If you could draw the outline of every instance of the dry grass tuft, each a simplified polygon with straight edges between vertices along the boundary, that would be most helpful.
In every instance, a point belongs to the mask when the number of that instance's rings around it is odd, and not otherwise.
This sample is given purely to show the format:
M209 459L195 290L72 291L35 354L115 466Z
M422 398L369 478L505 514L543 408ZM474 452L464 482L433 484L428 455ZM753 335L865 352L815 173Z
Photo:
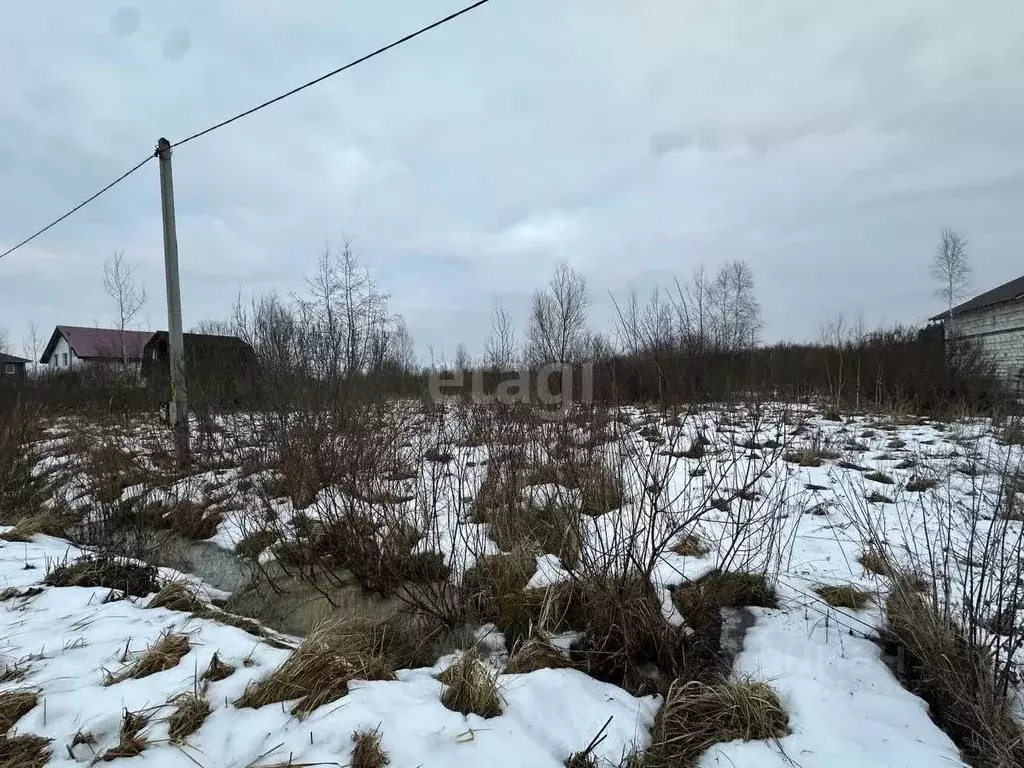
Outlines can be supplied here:
M656 717L652 730L652 744L642 758L643 768L673 768L696 765L699 758L713 745L738 740L744 741L778 739L787 735L789 718L774 690L765 683L745 680L711 686L698 682L674 683Z
M129 758L141 755L148 745L148 741L142 733L149 723L149 718L141 712L131 712L126 709L123 715L119 743L103 754L102 760L109 762L119 758Z
M891 577L894 571L885 553L874 547L868 547L862 553L858 560L861 565L867 572L886 577Z
M529 635L530 627L539 611L544 595L543 590L525 590L526 586L536 570L536 559L530 547L521 545L507 553L479 557L475 566L466 573L461 586L473 617L480 623L493 623L504 633L509 647L514 647L525 637Z
M593 576L565 582L549 589L545 611L551 631L571 631L580 633L581 637L572 647L571 656L579 668L597 679L616 685L636 695L664 692L668 683L682 672L682 631L665 621L660 602L647 579L640 574L614 578Z
M938 486L939 482L937 478L924 476L915 476L908 481L905 487L906 491L920 493L933 489Z
M845 608L860 611L872 603L873 593L851 585L824 585L814 588L815 592L832 607Z
M172 743L179 744L183 742L201 727L211 712L209 701L205 697L193 692L188 692L175 697L169 702L176 707L169 719L169 732Z
M34 708L38 702L38 691L23 689L16 689L0 692L0 733L7 733L18 720Z
M495 677L479 660L474 653L465 653L439 677L446 686L441 697L441 702L447 709L465 714L472 713L486 719L501 715L503 711Z
M18 735L10 738L5 734L0 736L0 768L44 768L49 761L51 753L50 746L51 740L33 735Z
M223 518L222 513L191 501L186 500L177 502L164 512L163 519L164 524L184 538L197 541L209 539L214 536Z
M969 642L950 619L942 617L931 603L914 589L916 585L901 578L896 580L885 605L889 628L892 635L906 651L910 666L904 672L904 684L928 703L931 716L959 747L965 761L975 768L1006 768L1024 765L1024 729L1010 712L1006 698L996 689L990 655Z
M882 484L891 485L895 482L892 477L885 473L880 471L875 471L870 473L865 474L863 478Z
M563 652L542 638L533 637L518 645L509 658L505 673L510 674L524 674L543 669L574 668L574 663Z
M198 589L189 583L181 581L172 581L165 584L155 596L147 603L146 608L164 608L171 610L191 613L194 617L218 622L227 626L233 626L258 637L265 637L267 633L259 623L253 620L224 611L204 603L199 597Z
M0 534L0 538L9 542L27 542L37 535L47 535L57 537L65 536L67 532L67 520L52 512L43 512L38 514L21 518L17 520L12 530Z
M100 587L112 590L117 590L136 597L144 597L157 590L157 569L153 566L143 564L137 561L105 557L84 556L73 563L60 563L48 571L43 583L49 586L62 587Z
M698 537L694 535L688 535L684 537L674 546L672 551L680 555L690 557L702 557L706 555L710 552L710 548Z
M13 587L8 587L0 590L0 602L5 602L14 599L21 599L34 597L39 595L44 591L42 587L31 587L24 589L20 589Z
M772 608L778 607L774 588L763 573L713 571L701 578L679 587L676 591L677 601L681 609L694 599L715 604L719 607L745 607L754 606Z
M569 505L554 499L545 504L539 504L523 500L516 504L502 504L490 510L491 535L502 551L508 552L518 548L538 549L542 552L558 556L566 568L573 568L578 564L580 552L580 512Z
M18 663L11 665L6 665L0 675L0 683L15 683L24 681L25 678L29 671L29 666Z
M172 581L165 584L150 600L146 605L146 609L165 608L170 610L190 613L204 609L204 604L199 600L196 589L186 582L180 581Z
M378 728L372 731L360 731L353 734L352 739L354 743L349 768L382 768L390 763L388 756L381 746L381 735Z
M278 535L273 530L267 529L262 529L249 533L236 543L235 552L241 557L255 560L264 551L278 541Z
M206 671L202 675L201 680L205 683L217 682L225 679L234 673L235 667L225 662L221 661L217 652L215 652Z
M296 700L291 713L298 716L306 715L325 704L347 695L349 682L353 680L395 680L394 670L382 655L364 655L352 647L353 634L347 626L325 620L310 633L281 666L266 678L249 686L235 704L239 708L257 708L274 703Z
M165 631L152 646L145 651L132 663L123 670L117 674L105 673L104 685L108 686L116 684L128 679L141 679L155 674L173 669L190 650L190 642L186 636Z

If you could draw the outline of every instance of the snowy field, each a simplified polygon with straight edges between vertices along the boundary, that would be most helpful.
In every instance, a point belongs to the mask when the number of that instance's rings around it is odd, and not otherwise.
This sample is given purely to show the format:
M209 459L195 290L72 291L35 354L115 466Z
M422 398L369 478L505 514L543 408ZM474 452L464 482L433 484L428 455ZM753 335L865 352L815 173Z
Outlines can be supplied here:
M788 734L774 739L717 743L698 759L702 767L962 766L955 744L929 717L927 705L901 685L881 655L887 580L860 562L866 551L882 551L901 568L943 587L956 614L958 597L983 583L992 604L1015 606L1001 577L1020 573L1022 523L1002 513L1016 504L1016 488L1007 489L1006 476L1021 464L1020 446L1005 445L992 425L982 421L947 424L864 416L829 421L813 411L773 406L755 417L745 411L709 411L674 417L633 409L600 426L608 442L591 440L594 424L559 431L558 444L582 446L618 479L617 505L578 516L572 552L539 551L526 590L550 589L581 571L615 573L627 563L643 562L668 625L686 624L673 599L674 589L719 569L764 573L774 586L777 608L746 608L753 620L730 657L732 678L765 681L776 691L788 716ZM33 690L39 698L11 732L49 738L50 766L89 764L106 756L128 765L266 767L352 764L353 733L376 731L392 767L559 766L601 734L590 764L618 766L647 747L662 695L637 695L568 667L508 675L503 668L511 649L494 626L472 627L479 644L495 651L484 660L500 691L501 715L489 718L452 711L441 702L446 686L436 676L459 659L458 649L441 655L432 667L398 670L394 680L352 681L347 694L300 715L286 702L248 708L235 705L252 683L265 679L283 664L302 639L265 628L256 633L190 612L146 607L153 595L115 596L105 587L41 586L48 571L83 554L63 539L38 534L0 543L0 646L8 671L0 691ZM262 524L278 537L253 559L272 565L281 542L301 536L302 527L354 509L378 519L382 529L408 523L420 533L414 549L441 557L454 585L482 559L504 551L494 531L499 522L478 512L503 446L496 441L459 440L446 426L400 446L395 458L412 471L388 480L386 505L341 487L319 488L298 506L292 496L264 491L282 477L269 466L246 466L245 440L231 441L237 459L154 488L143 482L118 489L117 501L194 502L216 513L216 524L203 540L229 554ZM39 446L38 475L61 478L49 503L91 514L95 504L64 425ZM527 502L561 508L587 505L585 486L551 472L517 488ZM170 668L140 677L125 676L146 650L168 635L187 637L187 650ZM187 693L203 695L211 711L186 739L171 738L171 716ZM143 716L141 755L115 758L125 711ZM869 596L861 609L833 607L815 591L823 586L854 586ZM562 457L542 430L529 447L531 465L556 466ZM985 641L1013 669L1024 657L994 631ZM202 680L215 654L232 672L214 681ZM122 444L139 449L149 439L139 430L121 435ZM220 603L229 596L209 585L199 587L202 598ZM201 577L160 569L159 583ZM683 541L700 541L697 550L678 546ZM979 564L979 540L989 555ZM552 644L572 640L551 634Z

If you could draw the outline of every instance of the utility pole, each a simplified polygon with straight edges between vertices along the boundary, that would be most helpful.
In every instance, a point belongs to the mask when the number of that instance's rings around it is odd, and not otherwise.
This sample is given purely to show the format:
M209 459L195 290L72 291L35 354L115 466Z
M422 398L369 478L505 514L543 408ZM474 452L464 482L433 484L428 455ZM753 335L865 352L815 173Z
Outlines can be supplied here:
M156 154L159 160L168 320L170 395L168 410L169 421L174 434L178 463L181 468L190 465L189 422L184 357L177 246L170 142L165 138L160 138L157 143Z

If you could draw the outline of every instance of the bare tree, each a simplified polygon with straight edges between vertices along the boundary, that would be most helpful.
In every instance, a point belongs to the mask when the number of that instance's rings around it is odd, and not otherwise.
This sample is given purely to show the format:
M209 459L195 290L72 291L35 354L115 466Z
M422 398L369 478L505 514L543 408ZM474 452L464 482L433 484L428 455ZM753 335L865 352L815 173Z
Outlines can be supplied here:
M136 267L125 261L124 251L115 251L104 264L103 289L113 301L115 305L117 329L121 331L126 330L134 321L146 301L145 287L135 283ZM124 362L127 363L128 353L126 342L122 333L122 348L121 352Z
M472 360L464 343L459 342L456 347L455 355L453 363L454 370L457 372L465 372L471 370L472 366Z
M969 286L971 269L967 251L967 241L951 228L946 227L942 230L939 243L930 268L931 275L937 284L936 295L943 299L946 304L949 318L951 319L953 306L962 298Z
M495 369L506 368L514 364L516 355L515 332L511 317L507 310L499 300L495 299L492 312L491 331L486 344L487 363Z
M736 260L723 265L710 288L710 299L716 344L719 349L726 351L735 351L751 347L756 344L761 325L760 308L754 293L754 279L752 270L745 261Z
M546 289L539 289L533 296L527 334L527 357L532 364L552 362L563 363L576 361L585 351L587 311L591 299L586 279L566 262L562 262L557 268Z
M0 327L0 353L7 353L10 347L10 343L9 336L5 328Z
M42 343L38 325L35 321L29 321L28 326L28 333L23 342L24 353L32 360L32 372L34 376L38 373L38 360Z

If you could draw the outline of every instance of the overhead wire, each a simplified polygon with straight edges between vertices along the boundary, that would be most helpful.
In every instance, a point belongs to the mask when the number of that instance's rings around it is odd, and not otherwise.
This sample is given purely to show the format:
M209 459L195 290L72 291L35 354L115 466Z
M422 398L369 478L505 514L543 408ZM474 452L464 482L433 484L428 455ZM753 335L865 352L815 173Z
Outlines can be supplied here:
M478 0L469 5L346 64L275 97L190 135L185 138L171 144L171 148L182 146L296 94L328 79L385 53L487 4L492 0ZM86 206L145 166L157 153L151 153L129 170L106 185L93 194L28 237L0 254L0 259L18 250Z

